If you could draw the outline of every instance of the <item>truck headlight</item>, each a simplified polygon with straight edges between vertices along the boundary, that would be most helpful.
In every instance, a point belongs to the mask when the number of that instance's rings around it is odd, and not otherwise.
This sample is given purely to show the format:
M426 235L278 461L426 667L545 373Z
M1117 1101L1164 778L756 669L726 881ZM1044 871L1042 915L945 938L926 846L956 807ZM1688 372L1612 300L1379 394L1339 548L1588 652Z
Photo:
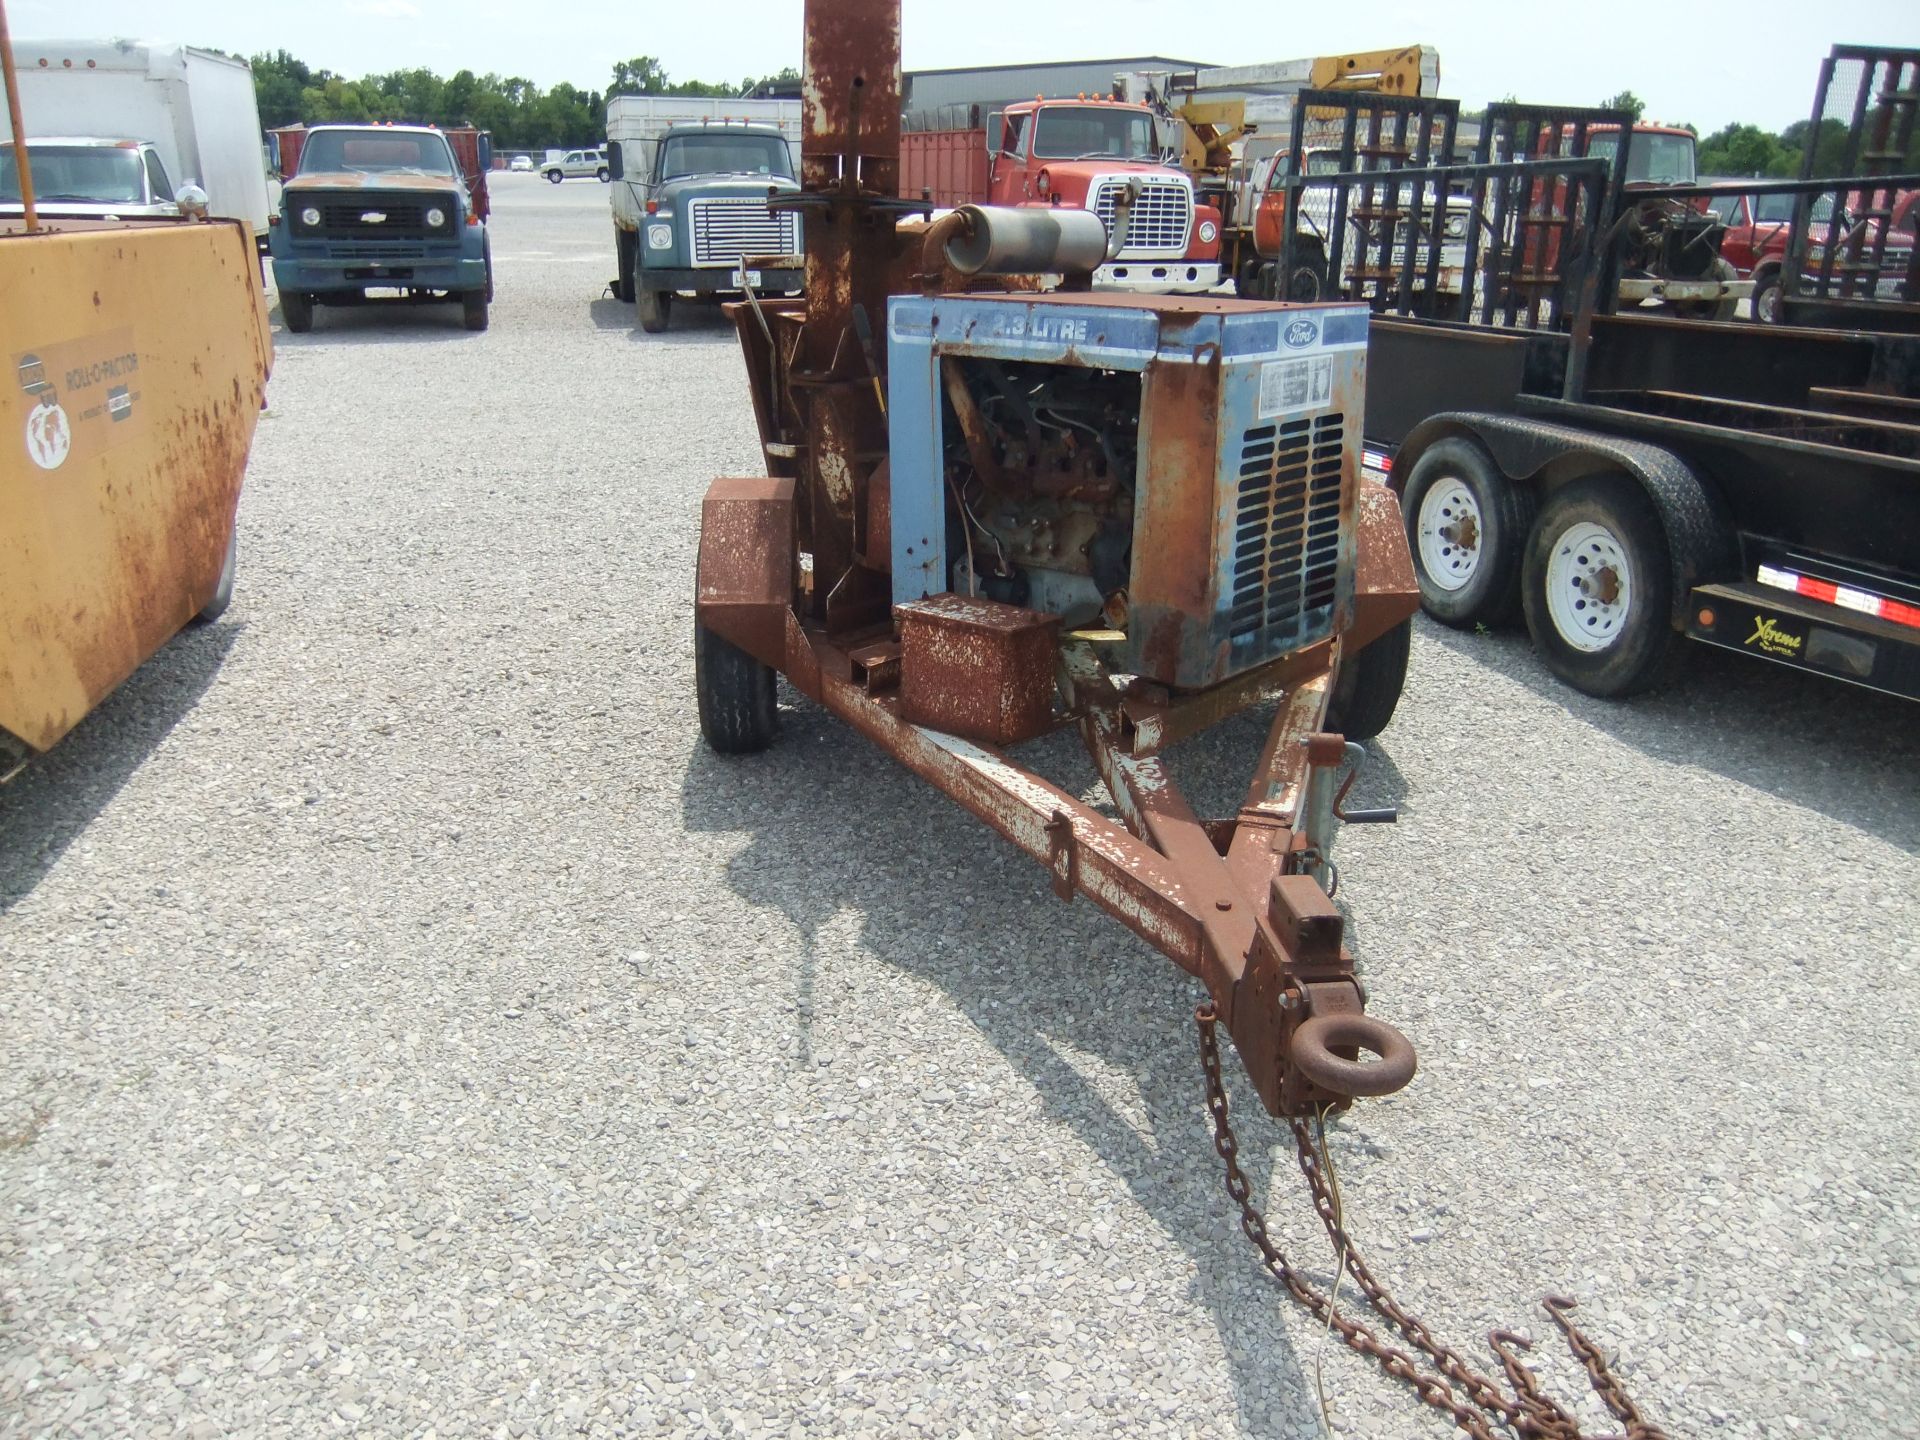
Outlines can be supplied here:
M426 225L430 228L439 228L445 225L447 218L446 212L440 208L435 207L427 210L424 217Z
M1468 217L1463 214L1456 214L1448 217L1444 229L1445 238L1451 240L1462 240L1466 238L1468 229Z
M673 244L673 230L670 224L652 224L647 227L647 248L658 250L670 249Z
M309 206L300 211L300 218L302 225L308 228L317 228L321 225L322 219L321 212L315 207Z
M1197 229L1200 242L1204 244L1210 244L1217 238L1218 229L1212 220L1203 220Z

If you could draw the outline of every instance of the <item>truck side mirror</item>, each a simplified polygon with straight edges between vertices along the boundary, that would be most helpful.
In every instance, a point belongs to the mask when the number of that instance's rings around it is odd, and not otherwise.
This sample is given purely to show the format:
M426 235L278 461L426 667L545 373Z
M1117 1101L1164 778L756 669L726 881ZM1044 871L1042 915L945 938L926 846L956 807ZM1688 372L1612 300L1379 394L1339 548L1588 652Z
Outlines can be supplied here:
M480 132L477 138L478 168L483 174L492 169L493 151L491 137L489 132Z
M284 180L284 174L280 135L270 133L266 136L271 173L276 177Z
M610 176L612 180L621 180L624 176L624 162L621 143L609 140L607 147L607 156Z
M982 131L987 152L991 157L1004 153L1004 111L993 111L988 113L987 122Z

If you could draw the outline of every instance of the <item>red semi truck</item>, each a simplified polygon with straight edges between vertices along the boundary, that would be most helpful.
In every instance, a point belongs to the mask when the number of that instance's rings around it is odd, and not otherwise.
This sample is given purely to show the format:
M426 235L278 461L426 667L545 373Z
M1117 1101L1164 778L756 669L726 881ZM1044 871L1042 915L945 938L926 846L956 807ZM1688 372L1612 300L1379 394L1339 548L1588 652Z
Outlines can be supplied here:
M1221 282L1221 216L1218 208L1197 202L1191 178L1166 159L1154 112L1146 106L1107 99L1023 101L992 112L972 105L907 115L902 129L902 196L930 199L938 210L973 204L1024 207L1068 207L1091 210L1111 227L1117 198L1137 176L1141 190L1132 207L1124 248L1094 275L1097 287L1159 293L1186 293L1210 290Z

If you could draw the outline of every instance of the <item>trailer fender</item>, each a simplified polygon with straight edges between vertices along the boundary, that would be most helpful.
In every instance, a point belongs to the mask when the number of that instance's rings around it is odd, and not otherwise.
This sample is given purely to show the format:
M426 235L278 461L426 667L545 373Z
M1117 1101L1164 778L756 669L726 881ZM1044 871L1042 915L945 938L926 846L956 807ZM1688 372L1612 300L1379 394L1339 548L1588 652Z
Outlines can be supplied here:
M1543 493L1569 481L1605 470L1630 475L1648 493L1660 514L1669 542L1673 578L1672 625L1685 628L1689 592L1699 584L1738 578L1740 566L1736 532L1723 501L1678 454L1653 444L1520 417L1451 411L1431 417L1419 424L1394 456L1392 475L1398 490L1426 448L1444 437L1467 434L1482 443L1509 480L1537 485Z
M764 664L779 668L787 658L787 622L794 591L795 549L795 486L790 478L717 478L703 500L696 578L696 623L716 633Z

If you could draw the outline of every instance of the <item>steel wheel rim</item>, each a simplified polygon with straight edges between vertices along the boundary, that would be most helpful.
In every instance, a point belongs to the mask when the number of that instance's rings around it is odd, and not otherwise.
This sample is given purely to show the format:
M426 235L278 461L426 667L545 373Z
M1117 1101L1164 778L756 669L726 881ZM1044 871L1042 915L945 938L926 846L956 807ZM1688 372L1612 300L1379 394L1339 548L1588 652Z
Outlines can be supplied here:
M1549 615L1559 636L1573 649L1590 654L1605 649L1617 640L1631 611L1633 596L1633 573L1624 544L1606 526L1582 521L1569 527L1557 537L1546 567L1545 586Z
M1451 593L1466 587L1477 574L1485 531L1484 518L1475 498L1463 481L1451 476L1442 476L1422 496L1417 519L1417 539L1423 569L1436 588Z
M1778 317L1780 293L1779 287L1776 285L1765 289L1755 307L1757 316L1763 323L1774 323Z

